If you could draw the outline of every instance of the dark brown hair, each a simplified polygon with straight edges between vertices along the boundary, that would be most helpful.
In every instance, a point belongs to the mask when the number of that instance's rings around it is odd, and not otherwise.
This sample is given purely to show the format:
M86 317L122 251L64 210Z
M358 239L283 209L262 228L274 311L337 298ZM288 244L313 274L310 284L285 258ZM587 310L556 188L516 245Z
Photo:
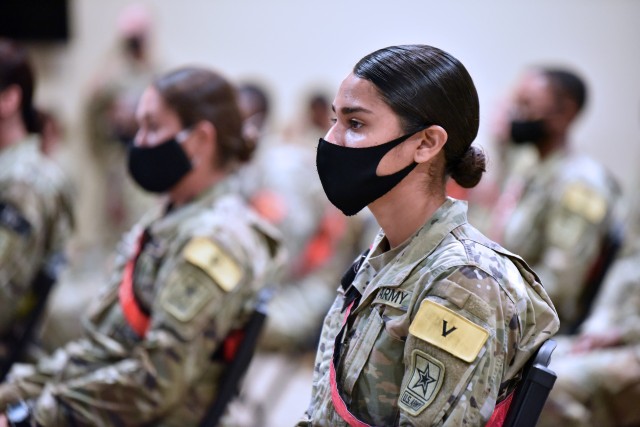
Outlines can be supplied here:
M576 107L576 113L580 113L583 109L587 101L587 87L583 79L577 73L567 69L547 67L542 67L538 70L549 80L557 98L565 97L573 101Z
M13 42L6 39L0 39L0 91L4 90L10 86L15 85L19 87L21 91L21 115L25 126L28 132L33 133L37 133L41 131L41 124L39 120L39 115L33 104L33 96L35 88L35 81L33 69L26 49Z
M188 127L192 126L203 120L210 122L214 125L217 133L218 167L225 167L236 161L245 162L250 159L256 146L242 137L242 117L237 103L236 90L226 79L216 72L204 68L194 67L186 67L168 73L155 80L153 85L170 108L176 112L183 126Z
M362 58L355 66L353 72L356 76L371 81L377 88L382 98L399 117L405 133L416 132L428 125L438 125L445 129L448 135L448 139L444 147L445 163L445 174L449 175L461 186L467 188L474 187L480 180L485 169L485 157L483 151L471 145L477 135L479 124L479 102L477 92L472 79L464 66L453 56L437 48L426 45L393 46L378 50Z

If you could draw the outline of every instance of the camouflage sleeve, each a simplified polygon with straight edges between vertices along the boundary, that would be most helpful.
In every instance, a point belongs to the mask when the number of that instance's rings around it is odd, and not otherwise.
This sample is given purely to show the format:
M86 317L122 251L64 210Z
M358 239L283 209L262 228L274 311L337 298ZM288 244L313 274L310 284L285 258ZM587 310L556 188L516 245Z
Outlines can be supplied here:
M261 337L260 346L263 350L286 351L305 350L316 344L322 321L335 296L335 289L336 277L323 271L317 271L297 282L285 284L275 295L269 303L269 314L265 328Z
M310 404L302 418L296 426L311 426L311 416L318 411L319 402L322 396L327 396L331 385L326 381L333 354L334 342L336 337L340 330L344 313L342 312L344 301L344 294L343 290L340 286L338 289L338 295L328 312L324 321L314 363L313 380Z
M66 381L48 384L35 403L35 417L40 424L47 426L69 426L69 416L79 425L142 425L151 421L176 405L184 396L188 389L201 380L210 369L212 356L231 328L239 326L247 303L251 301L254 294L254 266L256 261L242 251L235 250L207 237L195 237L175 251L176 255L162 266L158 278L159 289L153 302L151 325L145 337L131 349L122 349L123 358L89 373ZM266 251L265 245L255 240L254 251Z
M514 358L519 336L518 323L515 306L492 277L476 267L462 267L436 282L427 290L428 294L420 299L409 329L404 351L404 375L398 401L399 413L399 425L440 425L449 426L472 425L484 425L492 414L497 401L507 363Z
M600 249L601 240L609 223L612 208L604 195L582 183L573 183L564 187L558 196L559 200L552 204L544 229L546 244L539 262L532 266L558 310L566 320L572 320L576 310L576 300Z
M48 231L48 222L44 200L35 190L26 184L15 184L4 190L0 200L0 332L5 332L19 314L21 301L30 289L36 274L42 265L45 254L45 243Z
M633 345L640 343L640 271L637 264L640 260L640 251L636 251L626 257L617 259L611 270L607 275L592 311L581 327L581 333L599 335L610 334L614 332L619 333L625 343Z

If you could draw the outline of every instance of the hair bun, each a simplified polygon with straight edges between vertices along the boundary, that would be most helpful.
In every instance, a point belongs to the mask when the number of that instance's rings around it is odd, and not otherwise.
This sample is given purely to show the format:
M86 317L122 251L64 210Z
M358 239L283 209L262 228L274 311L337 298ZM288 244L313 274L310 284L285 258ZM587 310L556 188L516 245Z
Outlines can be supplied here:
M476 186L479 182L483 174L486 170L486 158L483 150L471 144L468 149L458 161L451 169L451 176L458 184L464 188L471 188Z

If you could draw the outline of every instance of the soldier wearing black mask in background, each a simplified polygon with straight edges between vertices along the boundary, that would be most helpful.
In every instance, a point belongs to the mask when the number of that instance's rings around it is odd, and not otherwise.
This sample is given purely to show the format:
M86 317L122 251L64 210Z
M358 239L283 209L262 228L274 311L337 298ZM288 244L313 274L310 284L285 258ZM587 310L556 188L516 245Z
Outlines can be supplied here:
M86 252L94 254L86 249L95 249L95 259L100 260L105 258L104 254L110 253L120 236L128 229L156 202L155 198L143 193L128 176L126 168L126 154L138 128L135 118L135 110L141 94L160 68L153 53L153 16L149 8L139 3L132 3L124 7L115 23L115 39L111 50L97 67L97 71L89 83L85 105L84 123L86 134L88 170L83 175L93 188L81 191L82 201L80 211L85 227L80 230L82 243L91 247L82 249ZM99 265L97 270L103 271L104 267Z
M579 76L568 70L542 67L527 70L519 79L500 131L507 144L506 151L522 152L527 149L536 156L524 162L507 164L503 168L511 171L490 214L486 232L492 238L523 257L539 276L556 307L562 324L561 331L571 330L580 317L585 307L581 307L579 301L598 257L602 241L614 222L620 194L619 186L603 165L579 152L570 142L570 130L587 102L587 87ZM514 158L504 157L509 162Z

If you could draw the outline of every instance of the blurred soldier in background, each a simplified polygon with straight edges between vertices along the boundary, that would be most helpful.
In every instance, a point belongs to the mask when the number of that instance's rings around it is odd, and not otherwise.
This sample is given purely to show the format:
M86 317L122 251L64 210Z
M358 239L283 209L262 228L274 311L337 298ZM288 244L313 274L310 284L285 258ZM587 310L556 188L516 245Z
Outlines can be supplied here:
M87 190L83 192L85 198L81 214L93 224L89 231L94 244L98 244L103 253L110 253L123 232L130 228L139 217L151 207L155 199L135 185L126 172L126 148L133 140L137 127L135 120L135 108L142 91L155 75L158 69L151 56L152 19L149 11L142 4L134 3L125 7L119 15L117 23L117 52L108 56L91 83L86 101L85 114L86 140L91 168L97 182L94 191Z
M508 179L494 207L488 228L489 236L501 243L508 249L521 255L537 273L555 305L562 323L561 332L572 327L586 307L579 307L579 301L591 271L597 261L603 240L615 222L620 190L614 179L602 165L571 148L569 142L569 131L585 104L588 92L584 83L575 73L563 69L533 68L525 72L517 85L504 132L514 144L532 144L540 158L533 168L529 165L507 173Z
M252 157L254 147L242 138L242 123L234 88L219 74L203 68L182 68L162 76L144 91L136 113L140 128L129 153L128 166L133 178L146 190L167 196L164 204L150 211L127 235L119 246L110 282L93 303L85 320L83 337L69 343L35 365L16 365L0 389L0 411L6 411L9 417L23 415L26 424L49 426L197 426L219 391L221 378L234 356L222 350L231 331L242 331L257 299L257 294L283 259L277 230L254 212L238 194L237 168Z
M307 96L304 103L301 116L297 116L291 124L284 129L283 134L283 138L286 142L308 146L315 146L319 138L323 137L326 133L330 125L331 104L330 101L331 97L320 91L314 91Z
M38 133L42 130L40 116L33 104L35 77L26 50L7 40L0 39L0 365L4 364L13 351L19 350L18 337L23 335L22 325L32 316L38 300L46 295L54 282L63 264L67 240L73 224L71 196L69 192L69 182L54 162L45 156Z
M640 249L638 235L626 236L629 248L616 262L608 275L591 314L582 325L579 336L558 340L558 346L552 358L550 368L559 374L538 424L545 427L619 427L640 425L640 411L637 406L640 399L640 268Z
M378 228L373 217L364 213L360 216L347 218L327 201L316 172L314 147L318 138L298 143L287 143L269 131L270 101L265 89L255 84L244 84L239 87L239 101L245 120L245 134L254 138L257 148L257 156L243 171L244 191L254 207L282 232L284 244L290 256L290 260L273 289L266 325L257 354L246 377L242 395L244 402L235 412L244 419L244 425L273 426L291 425L298 419L293 404L302 410L307 403L299 397L304 396L311 384L313 357L323 318L331 304L342 273L373 238ZM330 123L327 117L325 131Z
M70 252L70 267L64 271L48 305L43 324L38 333L38 348L30 348L31 356L45 355L82 335L83 331L79 318L85 313L87 305L95 296L101 286L107 282L113 250L121 235L134 224L144 212L156 203L156 196L146 193L132 181L126 169L127 146L132 142L136 132L135 109L141 92L152 80L156 67L152 59L149 46L151 37L151 16L148 10L140 4L134 3L125 7L118 17L117 28L118 45L116 52L111 52L91 82L85 108L83 148L77 157L60 159L76 173L79 196L75 211L78 221ZM51 132L47 132L44 146L45 152L51 152Z

